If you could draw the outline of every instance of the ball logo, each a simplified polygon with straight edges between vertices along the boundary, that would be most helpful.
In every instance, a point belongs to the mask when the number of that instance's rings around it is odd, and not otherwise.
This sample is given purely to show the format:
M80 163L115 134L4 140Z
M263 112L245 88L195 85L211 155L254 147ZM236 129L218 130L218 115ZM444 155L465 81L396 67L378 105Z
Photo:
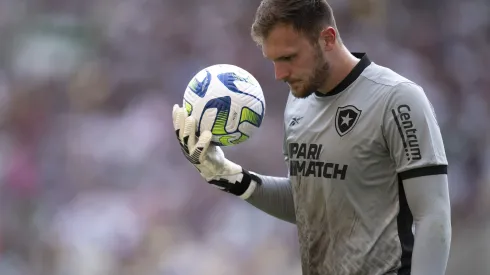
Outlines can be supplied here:
M189 89L201 98L205 96L211 81L211 74L206 70L201 72L201 73L194 77L188 85ZM203 78L202 80L198 79L202 77Z

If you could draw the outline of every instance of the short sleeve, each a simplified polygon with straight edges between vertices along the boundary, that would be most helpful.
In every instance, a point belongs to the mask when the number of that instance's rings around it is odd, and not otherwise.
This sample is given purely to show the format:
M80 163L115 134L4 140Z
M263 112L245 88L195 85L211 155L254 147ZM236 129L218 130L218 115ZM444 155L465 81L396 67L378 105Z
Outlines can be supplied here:
M387 98L382 127L384 137L386 141L389 152L396 165L396 169L402 179L405 179L428 175L443 174L447 174L447 160L441 132L437 122L434 110L422 88L413 83L402 83L395 86Z

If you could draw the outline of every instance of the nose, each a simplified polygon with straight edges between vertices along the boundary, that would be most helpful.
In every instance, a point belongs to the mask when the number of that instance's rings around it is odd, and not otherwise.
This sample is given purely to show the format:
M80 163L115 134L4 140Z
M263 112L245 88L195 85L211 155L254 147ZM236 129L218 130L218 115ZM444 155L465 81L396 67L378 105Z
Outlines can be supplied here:
M274 65L275 75L275 79L278 80L285 80L289 75L289 71L287 67L285 65L276 63Z

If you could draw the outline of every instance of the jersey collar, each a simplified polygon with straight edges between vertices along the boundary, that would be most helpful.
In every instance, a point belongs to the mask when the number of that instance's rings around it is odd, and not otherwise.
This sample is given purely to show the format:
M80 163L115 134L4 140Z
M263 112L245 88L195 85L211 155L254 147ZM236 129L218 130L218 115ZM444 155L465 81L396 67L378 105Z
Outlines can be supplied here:
M321 97L332 96L340 93L343 91L355 81L361 74L364 70L366 68L371 64L371 62L366 53L351 53L356 57L360 59L358 63L348 75L335 87L329 92L325 94L326 93L321 93L317 91L316 90L315 95Z

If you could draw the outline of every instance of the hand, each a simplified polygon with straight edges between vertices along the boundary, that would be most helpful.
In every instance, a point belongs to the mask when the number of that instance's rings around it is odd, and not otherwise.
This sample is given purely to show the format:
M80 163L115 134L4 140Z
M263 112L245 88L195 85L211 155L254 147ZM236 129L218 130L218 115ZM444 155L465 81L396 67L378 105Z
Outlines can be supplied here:
M193 117L189 116L185 108L181 108L178 104L173 106L173 122L175 131L183 153L189 162L193 164L207 182L216 187L226 192L231 193L245 199L249 198L257 186L261 182L259 178L245 170L240 166L226 159L222 150L211 143L212 135L211 131L203 131L197 138L196 134L197 122Z

